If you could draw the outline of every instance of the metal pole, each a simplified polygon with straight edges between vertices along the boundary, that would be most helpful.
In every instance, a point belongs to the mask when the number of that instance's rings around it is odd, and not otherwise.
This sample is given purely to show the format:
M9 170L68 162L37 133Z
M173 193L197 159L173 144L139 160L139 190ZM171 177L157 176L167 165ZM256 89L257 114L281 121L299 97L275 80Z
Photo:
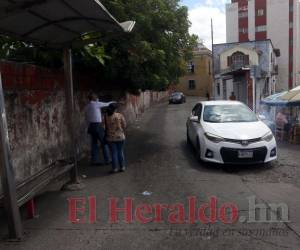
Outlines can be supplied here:
M67 48L65 48L63 53L64 61L65 86L66 103L67 109L67 116L68 126L72 147L72 152L73 156L74 166L71 171L71 181L74 183L79 183L78 172L77 147L77 143L75 130L74 123L75 125L74 112L74 102L73 81L72 60L72 56L71 49Z
M9 143L9 139L7 123L5 107L5 103L3 90L2 86L1 73L0 74L0 114L1 112L0 121L0 172L2 185L4 196L4 204L5 210L7 214L8 227L9 231L9 238L14 239L21 239L23 235L22 223L19 209L17 201L16 187L15 178L11 157Z
M211 35L212 51L212 87L211 92L212 90L212 96L215 98L213 99L217 98L215 96L215 70L214 55L214 51L213 47L214 43L214 37L213 24L213 20L211 17Z

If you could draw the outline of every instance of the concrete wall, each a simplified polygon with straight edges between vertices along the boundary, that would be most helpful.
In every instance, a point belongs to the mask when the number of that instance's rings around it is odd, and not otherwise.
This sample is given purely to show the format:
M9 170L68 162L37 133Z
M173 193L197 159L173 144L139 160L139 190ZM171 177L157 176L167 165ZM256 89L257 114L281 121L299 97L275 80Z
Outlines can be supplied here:
M7 115L12 156L17 182L22 181L44 169L50 165L60 160L68 159L71 155L69 141L66 124L66 113L64 89L64 81L63 72L59 70L51 70L30 65L0 62L0 71L2 75L2 81L4 89ZM92 90L98 93L114 96L120 96L117 92L108 91L102 92L101 87L95 78L91 76L74 74L74 78L75 94L74 93L77 138L79 142L79 151L82 155L86 154L89 149L89 139L86 132L87 128L83 112L85 106L87 101L87 95ZM129 124L136 119L136 117L153 104L165 98L168 94L167 92L155 92L147 91L137 96L128 94L123 99L126 104L121 110L124 114Z
M255 40L255 0L249 0L248 3L248 34L250 42Z
M234 3L230 4L226 4L226 42L229 43L234 42L238 42L239 40L239 35L238 16L238 3Z
M289 1L285 0L267 0L267 37L271 39L273 44L275 48L279 48L281 53L280 57L278 58L279 72L278 78L277 91L284 90L288 90L289 70Z
M294 44L293 42L294 50L294 59L293 63L294 73L294 86L296 86L300 85L300 4L299 0L294 0L294 7L295 5L294 12L294 21L293 19L294 24L293 28L294 38Z

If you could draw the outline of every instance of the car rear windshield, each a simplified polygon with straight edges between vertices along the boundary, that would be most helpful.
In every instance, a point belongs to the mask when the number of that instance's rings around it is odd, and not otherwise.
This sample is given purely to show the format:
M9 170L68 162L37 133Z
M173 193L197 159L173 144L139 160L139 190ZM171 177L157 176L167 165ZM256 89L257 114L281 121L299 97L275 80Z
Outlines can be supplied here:
M256 116L247 106L240 104L236 105L211 105L205 106L203 115L203 119L205 122L218 123L240 122L254 122L258 120Z

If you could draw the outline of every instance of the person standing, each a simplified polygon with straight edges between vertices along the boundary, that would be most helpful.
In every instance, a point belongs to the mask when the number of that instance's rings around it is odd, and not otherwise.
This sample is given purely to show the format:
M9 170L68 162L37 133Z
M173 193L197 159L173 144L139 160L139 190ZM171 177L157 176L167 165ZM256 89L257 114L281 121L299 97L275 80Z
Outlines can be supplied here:
M107 109L107 114L105 118L106 134L106 139L108 142L111 151L112 161L112 171L115 173L119 171L125 171L126 166L125 165L125 161L123 149L124 149L125 138L125 134L126 122L124 116L120 113L116 112L117 107L117 103L114 103L109 105Z
M109 152L109 148L105 140L105 131L104 126L102 120L101 108L108 107L112 102L99 102L96 95L92 93L88 95L89 102L85 108L85 116L88 123L88 133L91 137L91 165L96 165L103 164L100 162L99 147L99 142L101 143L104 161L104 164L109 164L110 162Z
M236 97L234 92L231 92L231 97L230 95L229 100L233 100L232 101L236 100Z
M283 127L284 131L286 132L290 132L291 126L291 124L288 118L287 111L287 109L283 108L284 109L280 109L276 116L276 126L279 127Z

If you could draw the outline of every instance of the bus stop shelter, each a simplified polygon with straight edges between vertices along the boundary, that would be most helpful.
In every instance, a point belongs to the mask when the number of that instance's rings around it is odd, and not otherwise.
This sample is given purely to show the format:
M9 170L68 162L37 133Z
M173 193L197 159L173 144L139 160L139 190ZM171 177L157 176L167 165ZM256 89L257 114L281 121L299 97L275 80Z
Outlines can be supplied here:
M132 21L127 21L122 23L118 22L98 0L20 0L16 1L8 0L2 0L0 3L0 35L5 35L35 46L63 49L65 81L65 94L68 120L69 135L72 142L73 162L71 169L70 167L71 178L74 183L78 182L76 142L75 138L74 123L74 113L73 82L71 49L98 40L93 35L93 41L86 38L88 33L104 32L130 32L136 23ZM14 171L11 158L4 97L0 74L0 172L4 198L4 206L7 216L9 235L10 238L18 239L22 238L23 232L19 208L22 205L36 194L37 189L32 189L30 193L25 194L21 202L18 197L17 192ZM43 184L39 184L39 188L42 188Z

